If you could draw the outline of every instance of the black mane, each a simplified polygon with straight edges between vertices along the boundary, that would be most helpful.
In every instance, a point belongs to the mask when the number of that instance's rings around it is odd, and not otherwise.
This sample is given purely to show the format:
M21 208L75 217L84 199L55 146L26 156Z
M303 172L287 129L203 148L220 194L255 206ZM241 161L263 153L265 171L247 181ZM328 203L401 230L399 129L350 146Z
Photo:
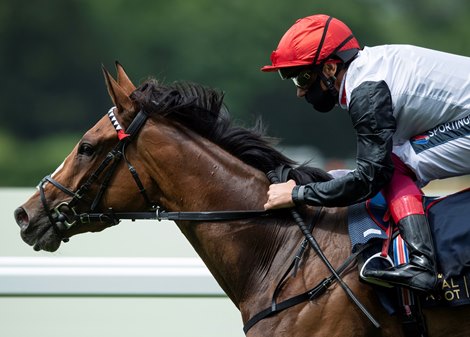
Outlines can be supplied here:
M223 93L219 91L196 84L187 82L176 82L170 85L164 85L151 78L145 82L132 94L131 98L150 114L157 114L176 121L211 141L246 163L266 173L281 165L296 166L295 162L288 158L273 147L274 140L266 135L260 118L253 128L249 129L233 124L227 108L223 103ZM313 181L324 181L332 179L327 173L320 169L302 165L293 170L291 175L299 184Z

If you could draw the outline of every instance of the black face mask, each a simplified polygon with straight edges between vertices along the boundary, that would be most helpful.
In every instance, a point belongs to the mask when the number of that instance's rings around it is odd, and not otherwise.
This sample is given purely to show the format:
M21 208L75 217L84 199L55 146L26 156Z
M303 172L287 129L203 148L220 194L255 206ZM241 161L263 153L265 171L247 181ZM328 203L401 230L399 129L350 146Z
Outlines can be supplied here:
M335 106L337 104L339 95L337 90L334 87L334 82L332 79L328 79L324 76L317 76L317 78L313 84L310 87L305 95L306 101L312 105L314 109L320 112L328 112L332 110ZM328 91L323 91L321 87L321 83L322 79L322 77L328 82L324 84L328 87Z

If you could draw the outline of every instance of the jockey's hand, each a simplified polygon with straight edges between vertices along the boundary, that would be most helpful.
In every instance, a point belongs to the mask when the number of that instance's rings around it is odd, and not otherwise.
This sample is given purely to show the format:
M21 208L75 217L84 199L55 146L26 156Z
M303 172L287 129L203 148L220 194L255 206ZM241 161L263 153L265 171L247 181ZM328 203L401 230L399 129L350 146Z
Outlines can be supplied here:
M290 180L284 183L274 184L270 185L267 195L268 199L264 207L265 210L283 208L293 207L294 203L292 199L292 191L296 184L294 180Z

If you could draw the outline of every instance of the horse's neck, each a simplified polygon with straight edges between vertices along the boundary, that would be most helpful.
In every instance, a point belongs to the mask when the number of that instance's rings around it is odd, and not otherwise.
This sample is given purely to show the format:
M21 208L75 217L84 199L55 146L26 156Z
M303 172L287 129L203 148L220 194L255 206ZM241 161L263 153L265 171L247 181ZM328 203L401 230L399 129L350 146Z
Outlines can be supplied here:
M185 134L179 132L171 135L173 137L182 137L166 150L161 147L158 151L147 149L146 154L155 153L155 158L145 160L150 163L148 171L153 173L163 196L160 200L163 206L172 211L246 210L263 208L269 183L263 173L241 162L215 145L200 137L191 133ZM282 224L274 224L268 220L250 219L248 220L218 223L180 222L178 226L204 261L224 290L237 306L247 292L259 279L266 278L274 271L269 269L282 262L280 256L292 254L282 249L291 238L292 229Z
M152 138L154 147L157 142L163 145L158 148L145 148L148 167L147 171L152 173L161 195L160 201L162 206L172 211L194 211L262 209L269 184L264 174L235 158L215 145L189 131L176 130L170 126L158 125L158 134ZM284 219L264 218L218 223L182 222L177 224L227 294L237 306L256 307L259 300L269 302L269 298L263 299L263 294L269 296L292 259L302 238L300 231L290 220ZM156 141L163 134L166 139Z
M168 140L159 148L150 148L156 145L146 146L141 153L145 152L151 156L146 161L149 166L147 169L153 176L159 187L161 205L173 211L193 211L239 209L262 209L266 198L268 182L263 173L245 164L216 145L187 129L177 130L170 126L164 125L158 125L159 133L171 133L165 138L172 138L172 143L168 146Z

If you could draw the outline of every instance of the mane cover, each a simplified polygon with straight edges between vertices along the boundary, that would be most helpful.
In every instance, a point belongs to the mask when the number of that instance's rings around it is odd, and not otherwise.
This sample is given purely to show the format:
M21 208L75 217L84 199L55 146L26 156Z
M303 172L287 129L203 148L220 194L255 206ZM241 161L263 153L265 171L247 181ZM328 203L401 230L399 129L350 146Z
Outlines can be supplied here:
M227 108L223 102L224 94L220 91L190 82L176 82L169 85L162 84L153 79L149 79L132 93L131 99L150 115L160 116L171 119L192 130L216 144L245 163L266 173L281 165L290 166L297 166L296 163L274 148L275 139L266 136L262 122L259 118L254 127L250 129L234 125ZM300 183L306 183L314 181L326 181L331 179L330 175L320 169L302 165L291 171L290 177Z

